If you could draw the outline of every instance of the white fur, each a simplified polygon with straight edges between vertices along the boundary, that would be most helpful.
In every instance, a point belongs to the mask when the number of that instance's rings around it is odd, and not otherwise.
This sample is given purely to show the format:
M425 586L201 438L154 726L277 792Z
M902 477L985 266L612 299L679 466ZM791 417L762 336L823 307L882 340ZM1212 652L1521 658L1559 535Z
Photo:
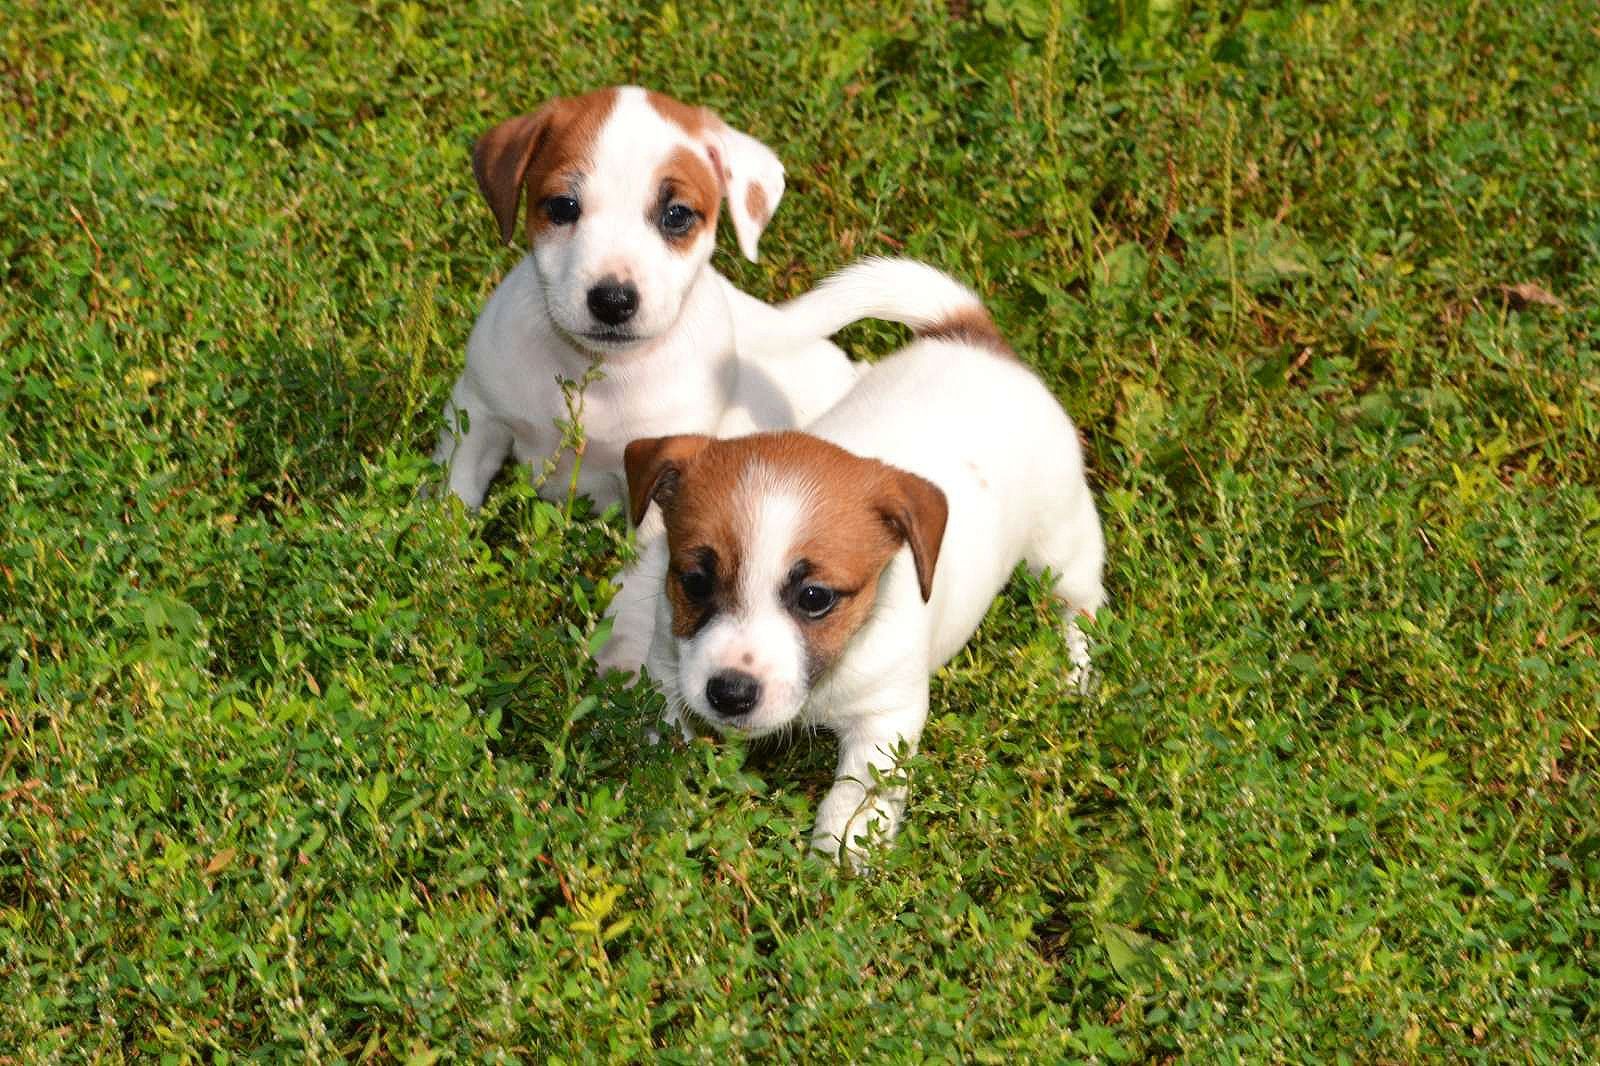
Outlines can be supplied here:
M796 725L825 727L838 735L840 748L835 784L818 809L813 846L833 854L843 846L855 858L874 832L886 840L898 827L906 792L892 779L899 750L915 751L927 717L929 676L965 645L1018 562L1051 571L1079 680L1087 668L1086 647L1073 619L1102 605L1103 540L1073 424L1038 378L1019 362L984 348L945 340L920 340L867 370L851 392L806 430L864 457L874 458L924 477L946 493L948 517L928 602L922 600L909 547L902 547L883 572L873 612L832 668L798 702L783 696L786 672L772 688L772 665L801 656L799 631L730 617L718 645L762 647L757 666L743 666L782 698L763 697L749 717L761 733ZM844 314L863 309L863 294L879 294L867 310L882 317L931 326L950 313L953 282L926 284L931 268L899 261L869 261L850 268L808 296L808 314ZM677 705L724 729L703 698L708 648L673 637L666 598L658 596L648 669ZM751 528L761 555L771 603L784 577L798 521L774 519ZM747 506L784 516L794 507L777 488ZM656 589L665 576L665 544L642 567L659 567ZM916 276L924 280L897 292L894 287Z
M434 460L448 467L448 490L476 508L508 453L537 469L554 460L554 475L540 487L548 498L565 497L578 457L563 447L559 423L570 416L560 381L578 382L596 365L603 374L581 394L582 457L576 487L602 507L626 499L622 449L633 438L673 433L736 433L800 425L825 409L854 383L856 368L820 333L769 338L765 331L787 319L736 289L708 265L715 237L706 226L689 255L670 248L648 217L656 169L676 147L707 148L651 107L642 88L622 88L594 143L591 162L573 190L583 210L576 224L550 227L496 289L471 332L464 371L452 390ZM706 133L732 175L728 185L738 199L728 204L740 246L752 260L764 220L750 217L741 206L751 182L760 183L773 210L783 193L782 164L761 142L720 124ZM607 276L636 284L640 308L624 325L626 340L602 338L586 303L588 290Z

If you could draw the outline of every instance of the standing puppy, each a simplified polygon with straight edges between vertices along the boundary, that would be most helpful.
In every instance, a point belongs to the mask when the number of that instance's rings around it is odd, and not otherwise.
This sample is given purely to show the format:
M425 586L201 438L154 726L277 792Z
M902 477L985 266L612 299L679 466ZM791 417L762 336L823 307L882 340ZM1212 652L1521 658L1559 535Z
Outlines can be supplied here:
M621 451L630 438L671 432L732 433L795 426L825 409L854 382L855 369L837 348L815 336L775 352L763 333L776 320L774 309L736 290L709 265L720 208L725 201L742 251L749 259L784 190L783 167L771 150L709 112L633 86L553 100L534 113L505 121L481 137L473 151L474 175L507 243L514 241L524 200L530 252L497 287L470 334L465 369L452 391L434 460L449 467L448 489L475 508L509 452L520 462L557 461L549 491L564 493L579 457L562 450L559 422L570 417L561 381L580 382L595 365L603 371L580 398L584 448L577 487L602 507L625 498Z
M634 441L625 451L631 509L637 522L653 501L663 511L668 538L655 564L666 573L647 669L668 694L669 704L724 731L760 737L799 725L826 726L840 745L835 783L818 810L812 842L820 851L860 853L873 823L884 840L894 835L904 805L904 788L879 785L903 746L914 751L927 718L929 676L967 642L1019 560L1053 573L1078 675L1087 669L1086 647L1073 619L1102 605L1103 541L1074 426L1042 383L1012 355L974 294L931 267L909 261L869 260L845 270L781 311L822 325L866 312L913 325L920 339L869 369L847 396L802 432L768 433L728 440L683 435Z

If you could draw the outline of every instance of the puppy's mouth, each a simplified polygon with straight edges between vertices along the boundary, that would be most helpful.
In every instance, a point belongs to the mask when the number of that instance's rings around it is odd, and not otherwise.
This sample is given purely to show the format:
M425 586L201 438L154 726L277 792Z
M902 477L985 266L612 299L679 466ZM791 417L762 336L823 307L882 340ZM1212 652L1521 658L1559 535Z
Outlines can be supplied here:
M651 339L638 333L621 329L605 328L586 330L564 330L572 341L580 347L596 352L605 352L618 351L641 344Z
M585 339L598 343L617 344L633 343L641 339L637 334L618 329L601 329L581 332L579 335Z
M747 740L758 740L786 733L789 723L754 725L744 722L722 719L712 724L726 736L743 738Z
M725 737L736 737L752 740L760 739L781 732L784 726L770 723L754 723L749 720L749 716L731 718L709 710L700 710L691 706L695 716L707 726Z
M651 341L654 335L641 332L633 321L611 326L599 323L586 316L575 316L578 321L569 321L568 316L553 308L547 308L550 324L573 345L595 352L614 352Z

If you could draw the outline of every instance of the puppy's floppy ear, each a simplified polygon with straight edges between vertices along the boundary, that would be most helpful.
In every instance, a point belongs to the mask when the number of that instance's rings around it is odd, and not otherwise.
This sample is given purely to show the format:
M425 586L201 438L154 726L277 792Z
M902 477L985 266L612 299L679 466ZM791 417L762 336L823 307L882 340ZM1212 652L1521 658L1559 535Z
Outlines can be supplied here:
M710 443L711 438L704 435L678 435L634 440L625 447L624 464L628 486L631 519L635 526L641 523L650 503L655 501L663 505L671 500L677 489L684 467Z
M931 482L914 474L890 467L888 483L877 506L880 516L911 549L922 598L926 603L931 597L933 579L948 516L947 500L943 491Z
M498 224L503 242L509 245L513 242L526 175L532 161L549 136L562 103L558 98L533 113L519 116L502 122L481 136L474 145L472 156L473 171L480 189Z
M729 126L719 118L714 120L711 131L711 151L714 162L720 169L719 180L723 186L740 250L748 260L756 261L758 240L776 209L785 189L784 166L772 150L752 137Z

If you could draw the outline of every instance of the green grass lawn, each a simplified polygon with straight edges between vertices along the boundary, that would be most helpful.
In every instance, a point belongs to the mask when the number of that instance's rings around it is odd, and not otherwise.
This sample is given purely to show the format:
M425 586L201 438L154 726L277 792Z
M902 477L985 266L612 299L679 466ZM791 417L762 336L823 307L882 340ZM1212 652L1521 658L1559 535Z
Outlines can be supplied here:
M1600 1051L1600 24L1591 1L1280 4L1246 12L1183 2L893 1L885 5L577 6L43 1L6 5L0 39L0 1064L75 1062L884 1059L1284 1062L1583 1062ZM508 473L479 515L416 500L438 416L476 311L516 254L500 247L467 165L475 135L550 95L636 81L718 109L786 159L790 189L753 266L724 238L716 263L753 294L777 300L864 252L919 255L972 283L1083 428L1109 543L1109 607L1094 629L1100 690L1078 698L1040 585L1014 582L969 648L939 675L905 833L869 875L856 878L805 853L807 819L832 770L826 738L777 749L645 743L658 698L595 677L586 655L628 535L620 516L543 503ZM898 343L893 328L863 325L843 340L869 358Z

